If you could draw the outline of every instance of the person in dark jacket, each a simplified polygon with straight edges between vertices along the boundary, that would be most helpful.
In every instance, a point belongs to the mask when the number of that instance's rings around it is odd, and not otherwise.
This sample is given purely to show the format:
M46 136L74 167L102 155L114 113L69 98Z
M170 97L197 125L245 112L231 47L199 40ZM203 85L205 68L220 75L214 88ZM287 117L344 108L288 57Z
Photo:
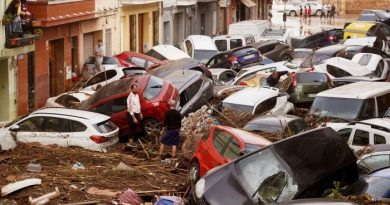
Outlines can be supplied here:
M180 133L182 116L178 110L176 110L176 104L177 102L173 100L172 99L169 103L170 108L171 109L166 112L164 122L165 135L161 138L160 143L159 157L161 158L165 148L165 146L172 146L172 158L176 158L176 154L177 148L180 142ZM162 134L164 131L163 129Z
M276 87L278 84L281 76L286 75L286 74L289 75L291 74L287 71L274 71L272 74L267 77L266 81L268 85L268 86L272 87Z

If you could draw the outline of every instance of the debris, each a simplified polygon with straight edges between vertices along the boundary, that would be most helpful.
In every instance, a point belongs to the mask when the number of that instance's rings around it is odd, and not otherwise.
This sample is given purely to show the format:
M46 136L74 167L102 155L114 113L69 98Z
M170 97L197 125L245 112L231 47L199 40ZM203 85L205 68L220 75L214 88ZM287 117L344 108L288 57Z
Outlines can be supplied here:
M73 170L85 170L85 168L80 162L76 162L72 167Z
M121 170L128 171L133 171L133 169L129 166L122 162L121 162L114 168L112 169L115 171Z
M121 203L126 203L134 205L139 205L143 203L142 199L138 196L136 192L129 188L121 195L120 200Z
M138 141L141 145L143 149L146 154L148 159L150 159L150 157L149 153L148 153L140 139L138 139Z
M98 204L102 202L100 201L88 201L86 202L78 202L74 203L60 204L61 205L89 205Z
M94 195L98 195L105 196L113 198L117 196L116 195L120 193L121 192L116 192L108 189L104 189L104 190L96 188L97 187L90 187L87 191L88 194Z
M60 193L58 187L55 187L55 191L44 195L39 197L35 199L34 199L31 197L29 197L29 202L31 205L35 205L44 204L44 201L46 204L49 200L60 196Z
M32 162L28 164L27 167L27 171L30 172L34 172L38 173L36 172L41 172L42 169L40 164L32 163Z
M78 190L79 188L75 185L70 185L69 187L73 189L74 189Z
M1 191L1 195L4 196L5 196L15 191L31 186L36 185L40 185L41 183L41 179L35 178L31 178L33 179L28 179L20 181L13 183L11 183L3 187L2 187Z
M12 157L13 156L6 155L4 156L0 156L0 162L8 159Z
M181 197L173 196L159 196L157 202L156 201L155 205L183 205L185 204L183 199Z

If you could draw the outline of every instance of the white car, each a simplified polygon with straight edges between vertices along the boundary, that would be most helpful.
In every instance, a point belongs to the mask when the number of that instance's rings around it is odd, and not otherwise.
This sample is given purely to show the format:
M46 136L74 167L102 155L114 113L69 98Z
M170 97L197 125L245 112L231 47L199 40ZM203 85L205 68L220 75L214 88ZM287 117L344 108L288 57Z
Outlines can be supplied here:
M219 52L223 52L226 51L236 48L245 46L250 45L255 42L255 39L253 35L251 34L246 34L244 35L222 35L213 37L214 44L215 44Z
M381 56L377 54L367 53L357 53L359 54L355 54L351 60L353 62L363 66L367 68L371 71L373 72L373 73L372 77L376 77L382 79L387 79L390 65L390 60L389 58L385 58L385 59Z
M287 101L288 97L287 94L280 94L278 88L266 87L247 87L232 94L223 100L222 103L223 107L233 109L242 112L247 112L258 115L263 114L270 114L283 115L293 111L294 105Z
M222 68L212 68L214 69L209 69L209 70L211 73L214 81L223 85L228 85L232 84L234 80L237 75L238 74L234 71L230 69Z
M83 77L86 79L88 79L96 73L94 70L96 66L95 63L95 57L93 56L89 57L88 57L83 66ZM110 57L104 56L103 59L102 66L101 70L104 71L104 70L108 70L120 67L119 62L116 57Z
M357 165L358 165L360 174L368 174L372 172L380 169L385 168L390 166L390 144L376 144L378 145L369 146L372 148L372 152L363 155L358 158Z
M117 67L119 68L116 68L100 72L91 77L89 80L87 80L80 90L83 91L95 91L98 87L98 85L103 86L111 82L127 77L135 75L140 75L148 73L145 69L137 67L121 68Z
M106 152L108 147L118 142L118 134L119 130L117 126L111 122L109 116L87 111L61 108L46 108L34 112L24 118L9 126L0 129L0 150L9 150L16 147L16 141L23 143L31 143L36 142L45 145L58 145L64 147L76 146L95 151Z
M366 76L372 74L372 71L366 67L353 62L350 60L344 58L338 57L335 57L328 59L322 64L316 65L314 66L314 70L315 72L319 72L326 73L329 77L331 79L349 76Z
M350 146L356 151L361 149L368 145L385 144L390 144L390 119L386 118L373 118L375 119L370 119L357 122L353 122L341 127L332 127L332 124L329 122L327 126L331 127L338 132L341 137L345 139Z
M45 107L60 107L73 108L77 108L78 105L89 98L95 91L70 91L48 99L45 105Z
M211 37L203 35L189 35L184 41L182 46L184 51L191 57L205 64L206 63L215 55L218 54L218 50L213 41Z
M167 60L177 60L185 58L191 58L188 54L176 47L171 45L158 45L153 47L147 52L145 54L155 58L162 61Z
M284 29L276 29L272 28L274 29L266 29L262 34L260 37L260 41L276 40L279 41L286 43L289 45L291 45L291 38L293 34L292 30L287 28L286 30Z

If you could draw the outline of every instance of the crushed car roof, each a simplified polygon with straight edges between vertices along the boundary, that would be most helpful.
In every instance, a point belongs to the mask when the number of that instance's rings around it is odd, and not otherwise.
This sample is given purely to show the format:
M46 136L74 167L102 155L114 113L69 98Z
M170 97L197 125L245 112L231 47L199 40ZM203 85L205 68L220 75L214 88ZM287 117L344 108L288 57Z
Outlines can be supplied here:
M358 83L353 83L345 85L324 91L317 94L317 96L322 97L328 97L349 98L364 99L384 93L389 93L390 91L390 87L388 82L356 82Z

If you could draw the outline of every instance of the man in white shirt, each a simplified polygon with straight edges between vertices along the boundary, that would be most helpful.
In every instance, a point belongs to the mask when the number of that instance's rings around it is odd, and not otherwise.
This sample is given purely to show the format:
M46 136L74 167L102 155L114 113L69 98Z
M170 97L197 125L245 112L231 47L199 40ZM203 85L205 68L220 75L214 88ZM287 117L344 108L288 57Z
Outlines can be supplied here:
M95 75L98 71L99 72L103 71L102 65L104 53L104 49L102 44L102 40L98 40L98 43L95 49Z
M131 87L131 91L127 99L127 102L128 114L127 114L129 126L129 139L127 145L127 146L134 147L133 144L134 140L138 140L137 135L138 132L139 134L141 129L142 131L142 124L141 122L143 118L141 111L141 107L139 97L137 93L138 92L138 88L136 84L132 84Z

